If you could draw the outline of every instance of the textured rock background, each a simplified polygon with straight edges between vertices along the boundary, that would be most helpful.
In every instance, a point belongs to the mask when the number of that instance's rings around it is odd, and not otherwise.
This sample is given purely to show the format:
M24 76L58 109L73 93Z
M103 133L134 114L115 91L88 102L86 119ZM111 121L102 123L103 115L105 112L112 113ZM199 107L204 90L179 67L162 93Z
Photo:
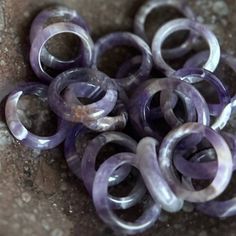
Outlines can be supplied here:
M19 145L10 135L4 123L4 118L2 114L0 124L0 236L47 236L70 236L75 235L100 236L112 236L112 232L98 219L90 199L81 183L74 178L69 171L63 157L62 147L47 152L33 151ZM47 6L57 3L65 4L78 10L90 25L95 39L109 32L120 30L132 30L132 24L134 15L139 6L146 1L138 0L120 0L116 1L100 0L70 0L66 1L44 0L39 1L33 0L0 0L0 97L3 101L1 108L3 112L4 97L12 88L25 81L37 80L29 67L29 42L28 38L30 25L37 12ZM235 236L236 223L234 218L222 220L206 217L193 211L192 205L185 205L184 212L174 215L162 215L161 220L155 227L142 235L149 236L165 236L180 235L193 236L222 235ZM217 35L224 50L235 54L236 22L236 4L234 0L221 1L209 0L191 0L190 3L199 16L199 20L207 24ZM44 127L50 127L53 119L46 108L38 102L24 99L19 106L19 113L25 118L31 119L26 122L29 127L42 133ZM226 70L227 76L233 81L235 76ZM235 130L234 118L232 118L230 129ZM162 14L155 20L161 20Z

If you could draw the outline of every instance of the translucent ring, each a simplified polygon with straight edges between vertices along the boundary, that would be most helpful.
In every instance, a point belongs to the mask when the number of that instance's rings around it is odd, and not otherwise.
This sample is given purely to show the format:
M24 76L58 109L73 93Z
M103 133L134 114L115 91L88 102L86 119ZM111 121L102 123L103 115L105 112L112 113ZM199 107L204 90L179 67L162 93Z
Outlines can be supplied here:
M77 11L68 8L64 6L55 6L46 9L40 12L36 17L33 22L31 26L30 33L30 42L32 43L34 39L41 30L43 30L46 22L49 20L53 18L59 18L57 17L63 18L64 21L68 22L73 23L81 27L87 32L89 33L89 30L87 25L83 18L79 15ZM42 51L41 58L43 64L51 68L58 70L63 70L68 69L72 67L74 67L80 64L82 59L80 54L78 57L77 57L71 60L62 60L56 57L49 53L49 51L44 47Z
M76 66L89 67L91 64L92 60L92 56L93 42L89 35L84 29L79 26L72 23L56 23L51 25L50 25L43 29L34 39L31 46L30 56L30 60L31 66L33 70L38 77L40 79L44 81L45 82L50 83L53 79L53 77L48 74L43 68L41 61L41 55L47 41L56 35L63 33L70 33L75 35L79 37L81 40L83 46L83 50L81 50L82 56L83 59L81 64Z
M114 84L109 77L102 73L97 70L86 68L82 68L80 69L71 69L61 74L55 78L52 82L49 87L49 104L52 110L60 117L66 120L77 123L79 122L84 123L92 121L107 116L114 108L117 101L118 93ZM64 89L66 89L69 85L78 83L79 82L84 82L95 85L96 87L100 87L106 94L99 100L93 103L86 105L78 105L80 104L66 102L61 95Z
M113 211L110 205L108 197L108 180L115 170L120 167L127 164L132 166L137 167L137 161L138 159L135 154L129 153L122 153L115 155L110 158L101 165L96 174L93 186L93 201L97 212L101 219L120 235L122 234L131 234L135 235L143 232L154 224L158 218L161 212L161 208L159 204L155 203L150 199L147 201L146 208L141 216L134 222L127 222L119 218Z
M174 156L174 160L173 160L175 168L184 176L189 177L195 179L213 179L217 171L218 165L217 167L217 162L215 159L215 150L211 148L207 147L207 149L202 150L196 153L191 157L191 161L189 161L190 159L188 155L186 160L183 154L178 153ZM235 136L229 133L223 132L221 132L221 134L229 146L230 149L232 154L233 160L233 169L236 169L236 140ZM207 162L203 161L207 158L210 160Z
M85 186L90 194L92 194L93 184L96 173L95 166L96 161L98 154L102 147L109 143L113 143L121 145L125 147L135 154L136 150L137 144L133 139L126 135L122 133L116 132L106 132L101 134L89 142L86 148L82 159L81 168L81 175ZM113 208L120 209L126 209L136 204L143 196L146 192L146 188L144 187L143 182L138 181L133 189L128 196L124 198L124 197L120 198L109 195L110 204ZM120 171L125 173L118 174L120 175L119 179L115 178L109 181L110 184L115 185L117 184L117 179L120 183L121 179L127 178L127 172L120 168Z
M58 128L56 134L46 137L39 136L32 133L25 128L17 114L17 106L19 101L22 96L27 95L35 95L44 101L47 101L48 97L47 95L48 87L44 85L37 83L27 83L27 84L20 86L16 89L10 93L7 99L5 109L5 115L7 124L13 136L23 144L31 148L35 149L39 149L46 150L51 149L59 145L64 140L69 129L71 125L69 123L59 119L58 122Z
M187 201L192 202L204 202L209 201L215 198L221 194L225 190L229 183L231 179L233 168L232 154L225 140L216 132L210 128L198 123L187 123L182 126L170 132L164 139L161 145L159 153L159 158L160 168L166 180L170 186L177 196ZM179 142L184 138L192 134L196 134L206 138L211 143L217 154L218 166L217 172L213 180L209 186L199 191L193 191L185 188L179 179L172 165L174 149Z
M158 143L155 139L151 138L143 138L139 143L137 147L137 153L139 160L138 165L140 171L142 175L147 188L153 199L156 203L160 204L163 209L169 212L176 212L180 211L183 206L183 200L178 198L173 192L163 177L160 170L157 155L157 149Z
M196 20L196 16L192 10L185 1L171 0L152 0L147 2L140 8L135 17L134 24L134 32L142 38L147 42L149 42L145 30L145 23L149 14L154 10L157 9L167 6L176 8L179 11L186 17L192 20ZM183 44L178 47L170 49L167 49L163 50L163 54L165 58L169 59L173 59L178 58L184 55L190 51L192 47L194 39L196 38L196 35L195 35L191 32L188 38Z
M117 78L113 80L120 85L123 89L128 90L129 88L138 84L143 80L147 79L151 71L152 67L152 58L151 51L148 45L142 39L135 35L131 33L127 32L118 32L116 33L108 34L97 41L94 47L93 64L93 68L97 68L98 66L99 61L102 55L108 50L114 47L119 46L124 46L124 45L133 47L137 49L141 52L142 56L142 62L140 66L136 72L124 78Z
M175 90L182 91L188 98L192 100L193 105L196 109L197 113L198 122L208 126L210 122L209 110L204 98L202 96L191 84L185 82L178 79L167 78L165 79L153 80L149 80L142 84L138 90L134 93L131 99L129 107L129 116L133 126L135 127L138 132L142 137L146 136L150 136L154 137L160 141L164 138L157 132L153 130L149 125L147 117L150 113L146 113L149 109L150 103L154 95L164 90L175 91Z
M229 104L231 100L231 98L228 90L224 85L219 78L218 78L212 73L204 69L200 68L184 68L175 72L172 76L172 77L192 83L198 82L203 80L209 82L215 89L219 99L220 103L218 104L208 104L209 108L210 115L215 116L219 116L227 104Z
M208 44L210 49L210 54L208 60L203 67L205 69L212 72L217 68L220 58L220 47L218 41L216 37L207 27L202 24L198 23L198 22L187 19L177 19L169 22L162 26L157 32L154 37L152 45L152 51L154 63L157 68L161 69L164 74L169 77L176 71L172 67L167 64L163 58L161 49L164 42L171 34L177 31L184 30L189 30L195 33L204 37ZM197 81L193 81L194 83Z

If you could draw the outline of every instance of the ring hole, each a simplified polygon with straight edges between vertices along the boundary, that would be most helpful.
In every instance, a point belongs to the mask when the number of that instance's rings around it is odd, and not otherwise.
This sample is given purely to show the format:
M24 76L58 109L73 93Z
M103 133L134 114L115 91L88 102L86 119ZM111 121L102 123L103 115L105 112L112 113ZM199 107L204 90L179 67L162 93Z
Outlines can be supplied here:
M135 185L137 181L139 174L137 169L133 167L132 167L131 171L128 175L122 182L115 186L109 187L109 194L115 197L127 197L130 192L131 192ZM121 167L120 168L124 167L124 165Z
M123 145L114 142L110 142L110 143L105 144L100 150L97 156L95 165L95 169L98 170L99 166L106 160L112 156L118 153L127 152L133 151Z
M116 74L119 68L122 64L135 56L140 55L140 54L139 50L135 49L134 47L124 46L115 47L106 51L101 57L98 63L98 68L99 70L104 72L105 73L109 76L113 78L117 77L116 76Z
M56 116L50 109L47 102L34 95L26 95L21 97L18 103L17 109L17 113L23 125L31 132L38 135L43 136L49 136L55 134L57 130L57 120Z
M181 18L185 17L179 10L174 7L168 6L162 6L161 8L155 9L149 14L145 23L145 26L146 32L149 42L152 42L152 40L155 34L160 27L169 21L174 19ZM184 34L175 33L170 39L167 39L166 43L165 41L164 48L172 48L184 42L187 38L189 34L186 30Z
M154 111L154 113L152 112L147 115L147 121L149 124L151 129L158 132L160 135L164 137L171 129L171 128L167 123L164 118L162 113L160 109L160 92L157 92L152 98L149 105L150 109L150 110Z
M147 206L147 202L149 202L150 198L151 197L146 194L136 205L125 210L116 210L114 211L118 217L126 222L133 222L137 221L138 218L141 217Z
M46 48L50 54L54 55L57 59L65 61L72 60L79 56L79 52L80 54L81 41L79 37L71 33L61 33L57 35L56 35L50 39L49 39L45 45Z

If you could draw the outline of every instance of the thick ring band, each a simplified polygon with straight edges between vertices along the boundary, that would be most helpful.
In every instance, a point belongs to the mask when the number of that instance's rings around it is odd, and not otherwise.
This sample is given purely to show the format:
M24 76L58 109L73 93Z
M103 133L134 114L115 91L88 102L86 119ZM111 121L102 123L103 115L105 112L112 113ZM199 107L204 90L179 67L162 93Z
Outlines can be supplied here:
M61 17L64 22L68 22L73 23L81 27L87 32L89 33L89 30L87 25L83 18L79 15L77 11L68 8L63 6L54 6L56 7L51 7L44 10L39 13L34 20L31 26L30 33L30 40L31 44L39 32L44 29L45 22L46 23L51 19ZM72 67L74 67L80 64L82 59L80 54L78 57L77 57L71 60L62 60L56 57L49 53L49 51L44 47L42 51L41 58L42 62L44 65L57 70L63 70L68 69Z
M196 16L195 15L191 9L185 1L171 0L151 0L149 1L148 1L140 8L135 17L134 24L134 32L142 38L147 42L149 42L145 30L145 23L149 14L156 9L164 7L173 7L177 9L179 11L186 17L192 20L196 20ZM163 54L165 58L169 59L173 59L178 58L184 55L190 51L192 47L194 40L196 36L191 32L188 38L183 44L178 47L170 49L167 49L163 50Z
M14 137L18 140L23 144L31 148L38 149L46 150L51 149L59 145L65 138L70 126L68 122L61 120L58 121L58 129L56 134L51 136L45 137L40 136L33 134L25 128L17 114L17 105L21 96L28 95L35 95L44 101L47 101L48 97L48 87L44 85L37 83L28 83L19 87L10 93L6 102L5 113L6 121L9 128Z
M221 194L225 190L229 183L232 175L233 167L232 155L230 150L225 140L216 132L210 128L198 123L187 123L182 126L170 132L164 139L161 145L159 153L159 158L160 168L166 180L177 196L187 201L192 202L204 202L209 201L215 198ZM212 145L216 152L218 163L218 167L216 175L210 185L204 189L199 191L192 191L184 187L183 185L177 176L175 171L172 165L173 153L176 146L182 139L192 134L196 134L206 138Z
M146 208L141 216L134 222L126 222L118 217L113 211L110 205L110 202L108 198L108 180L117 168L121 167L124 165L131 165L137 168L137 161L138 159L135 154L129 153L122 153L115 155L104 162L98 170L94 180L93 189L93 200L96 210L98 214L104 222L110 226L114 231L118 231L119 235L125 234L131 234L135 235L143 232L154 224L158 218L161 212L161 208L159 204L155 203L150 198L148 202L147 200Z
M53 77L48 74L43 68L41 61L41 55L47 41L56 35L63 33L70 33L75 35L79 37L81 40L83 46L83 50L81 50L82 56L83 59L81 64L76 66L88 67L91 65L92 57L93 42L89 35L84 29L79 26L72 23L56 23L51 25L50 25L43 29L40 34L37 34L37 35L33 41L31 47L30 56L30 60L31 66L33 70L38 77L40 79L44 81L45 82L50 83L53 79Z
M72 69L65 72L56 77L52 82L49 87L49 103L52 110L60 117L66 120L77 123L89 122L107 116L114 108L117 101L118 93L114 84L109 77L102 73L96 70L85 68L79 69ZM81 105L74 103L71 104L65 101L61 95L61 92L69 86L69 85L78 83L79 82L84 82L95 85L96 87L100 87L105 93L105 94L101 99L96 102L86 105Z
M97 68L98 66L99 61L102 55L108 50L114 47L119 46L129 46L133 47L137 49L141 52L142 56L142 62L140 66L136 72L124 78L119 78L114 79L115 82L119 84L122 88L126 90L130 89L130 87L138 85L141 81L147 79L151 71L152 67L152 57L151 52L149 47L142 39L135 35L131 33L127 32L119 32L117 33L113 33L105 36L97 41L94 47L93 66L93 68Z
M152 49L153 59L155 64L157 68L161 69L164 74L169 77L176 71L172 67L167 64L163 58L161 49L164 42L171 34L177 31L184 30L189 30L204 37L208 44L210 49L210 54L208 60L203 67L205 69L209 71L214 72L219 62L220 58L220 49L218 41L215 35L205 26L195 21L187 19L176 19L178 20L173 20L167 23L161 27L154 37L152 45ZM197 81L192 81L195 82Z

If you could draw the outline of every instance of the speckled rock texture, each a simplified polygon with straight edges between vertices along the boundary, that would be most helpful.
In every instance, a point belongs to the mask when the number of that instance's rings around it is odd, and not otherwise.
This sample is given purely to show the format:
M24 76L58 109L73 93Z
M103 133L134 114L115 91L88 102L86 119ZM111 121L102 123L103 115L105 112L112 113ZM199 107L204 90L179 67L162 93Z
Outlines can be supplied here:
M56 3L65 4L78 10L91 27L92 37L96 39L105 34L115 31L127 30L132 31L132 27L134 15L140 5L146 1L142 0L120 0L116 1L102 0L69 0L65 1L57 0L0 0L0 93L1 105L0 138L0 236L72 236L76 235L83 236L112 236L113 234L101 221L97 216L91 200L81 182L74 177L69 170L64 159L62 146L50 151L44 151L30 150L17 143L11 136L6 128L3 113L5 96L16 86L25 81L32 81L37 80L29 65L29 28L32 20L41 9ZM232 236L236 235L236 223L235 218L224 220L219 220L205 216L199 213L195 212L191 204L186 204L182 213L170 214L163 213L159 223L142 236L178 236L182 235L191 236L223 235ZM199 16L198 20L207 24L216 34L223 49L235 55L236 51L235 41L236 37L236 14L236 0L189 0L190 5ZM24 98L19 106L19 112L29 129L42 134L53 132L55 128L51 125L54 118L42 104L37 101ZM226 74L230 88L235 87L234 74L223 67L221 73ZM236 134L235 115L227 128ZM153 22L162 22L163 13L157 17L153 17ZM232 197L235 192L227 190L228 196ZM166 14L165 19L171 19L171 12ZM84 144L80 144L80 148L84 148ZM230 187L233 191L236 185Z

